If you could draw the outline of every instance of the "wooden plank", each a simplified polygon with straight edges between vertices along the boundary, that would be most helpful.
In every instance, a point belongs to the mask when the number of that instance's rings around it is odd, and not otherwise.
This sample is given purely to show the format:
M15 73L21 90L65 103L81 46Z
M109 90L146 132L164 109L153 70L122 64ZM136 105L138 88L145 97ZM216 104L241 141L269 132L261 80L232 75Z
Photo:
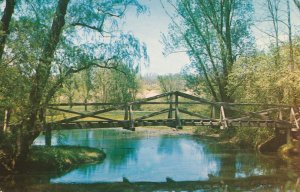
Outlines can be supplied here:
M291 124L294 120L295 126L296 124L297 129L300 129L299 123L297 118L296 115L295 111L293 107L291 107Z
M230 110L240 113L242 115L246 115L246 116L238 118L232 119L229 120L244 120L249 118L254 117L265 120L266 116L262 114L268 112L276 111L281 108L273 108L259 111L255 112L246 112L234 109L235 108L229 107Z
M85 106L84 104L85 111L87 111L88 107L86 104L87 104L87 99L85 99L84 102Z
M179 111L185 114L192 116L201 118L205 118L209 119L209 117L196 113L190 112L186 110L182 109L179 109Z
M220 105L227 106L254 106L269 107L289 107L287 108L291 107L290 105L276 104L259 103L235 103L219 102L215 102L214 104L218 106L222 106Z
M170 94L169 99L169 108L168 119L172 119L173 117L173 94Z
M125 121L82 121L62 123L49 123L46 125L53 125L53 129L77 129L100 128L124 127L130 130L135 130L130 128L132 125L132 121L134 124L134 126L170 126L174 127L178 123L176 119L159 119L155 120L143 119L145 120ZM229 126L238 127L267 127L272 128L276 127L285 130L292 127L290 123L285 121L263 120L249 120L251 121L243 120L238 121L231 121ZM194 126L220 126L220 121L212 119L181 119L181 126L187 125ZM81 125L85 124L85 126Z
M283 113L281 108L280 108L278 116L279 120L283 120Z
M129 114L128 109L128 105L126 105L124 111L125 112L124 115L124 120L128 120L129 119L128 112Z
M72 103L73 108L75 106L86 106L84 105L91 106L103 106L118 105L125 105L125 103L104 103L95 102L91 103ZM64 106L69 106L72 104L68 103L55 103L51 104L49 104L47 105L51 107Z
M133 111L132 106L131 104L129 107L129 117L130 125L129 129L134 130L135 128L135 123Z
M221 106L220 111L220 120L226 129L228 128L228 123L225 115L225 111L223 106Z
M78 116L65 119L60 121L56 121L55 123L63 123L75 121L80 119L93 116L99 114L104 113L118 109L119 109L119 105L118 107L113 107L106 109L101 110L89 113ZM116 121L118 120L113 120Z
M174 92L168 92L166 93L165 93L151 97L146 98L144 99L131 102L127 103L130 105L141 104L141 103L153 100L164 97L168 96Z
M6 132L8 128L8 110L6 109L4 113L4 117L3 128L3 132Z
M75 107L74 106L107 106L122 105L126 105L126 103L85 103L75 103L71 106ZM163 101L139 101L138 104L147 105L164 105L175 104L175 102ZM201 102L190 102L182 101L183 102L177 102L180 104L199 105L203 105L203 103ZM53 107L66 106L70 106L70 104L66 103L61 103L57 104L50 104L47 106ZM135 103L130 103L133 104L137 104Z
M204 104L214 104L214 103L205 99L198 97L194 96L181 92L178 91L174 93L176 94L176 95L181 97L196 101L200 102Z
M175 112L176 126L177 129L182 129L182 126L180 116L178 101L179 101L179 96L176 91L175 96Z
M86 113L83 113L69 110L57 108L52 107L48 107L48 109L59 111L65 112L67 113L76 114L82 116L82 115L86 115ZM88 117L91 117L103 120L109 120L114 121L116 120L104 117L94 115L92 115Z
M214 119L216 118L216 106L215 105L211 105L211 118Z
M149 114L138 118L135 120L141 120L156 116L164 113L169 112L169 109L163 109L163 110Z
M149 101L147 102L140 102L139 104L147 105L148 104L155 105L162 104L166 104L170 105L168 104L173 104L174 106L175 102L164 101L158 102L159 101L155 102L157 101L153 102L155 101ZM182 104L195 105L204 105L203 103L199 102L192 102L180 101L182 102L178 102L178 104Z

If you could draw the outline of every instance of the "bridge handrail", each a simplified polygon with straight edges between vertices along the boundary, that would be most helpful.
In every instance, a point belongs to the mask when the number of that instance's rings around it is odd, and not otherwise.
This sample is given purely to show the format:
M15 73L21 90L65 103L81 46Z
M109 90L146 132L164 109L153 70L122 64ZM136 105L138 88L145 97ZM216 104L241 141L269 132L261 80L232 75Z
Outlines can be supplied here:
M288 107L290 108L294 106L283 104L279 104L257 103L238 103L220 102L216 102L207 100L200 97L191 95L182 92L176 91L172 91L174 92L169 92L154 96L134 101L125 103L114 103L110 102L106 103L100 102L94 102L86 103L88 102L80 103L79 102L73 103L54 103L47 105L50 106L111 106L113 105L122 107L130 105L145 104L198 104L203 104L217 106L255 106L276 107ZM164 97L172 95L172 94L183 97L194 101L193 102L177 101L179 102L161 101L151 101L153 100Z
M146 104L176 104L176 102L158 102L136 101L138 102L120 103L101 103L97 102L83 103L71 103L73 104L67 103L54 103L47 105L50 107L59 106L63 107L64 106L109 106L114 105L123 106L127 105ZM217 102L213 103L213 102L209 105L224 106L255 106L274 107L280 107L287 108L285 107L292 108L292 106L290 105L281 104L277 104L257 103L233 103L221 102ZM178 104L207 104L209 103L193 102L189 102L179 101Z

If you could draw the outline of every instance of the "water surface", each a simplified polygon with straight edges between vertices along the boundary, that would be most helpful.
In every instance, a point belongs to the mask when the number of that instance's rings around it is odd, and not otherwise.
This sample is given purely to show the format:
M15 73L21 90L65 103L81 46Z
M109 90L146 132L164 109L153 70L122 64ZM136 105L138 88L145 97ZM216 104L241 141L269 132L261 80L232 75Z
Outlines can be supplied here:
M252 151L230 149L215 142L202 139L187 135L152 135L147 132L141 133L136 133L120 129L102 129L100 130L84 130L64 131L57 133L53 136L53 145L79 145L99 148L104 150L107 155L106 159L102 163L91 165L84 165L60 177L51 178L50 183L87 183L110 182L120 182L126 179L132 182L148 181L155 182L165 182L167 177L175 181L205 181L214 178L244 178L252 176L274 175L280 173L284 168L283 162L274 156L265 157ZM43 144L43 137L36 139L35 144Z
M0 192L7 192L40 191L44 192L55 191L63 192L86 191L92 192L105 191L121 192L134 191L155 191L159 192L174 191L268 191L296 191L295 186L299 171L279 158L275 155L262 155L252 151L233 148L227 145L219 144L213 139L209 140L188 135L164 135L148 130L132 132L120 129L95 129L91 130L73 130L54 132L52 140L52 145L76 145L94 147L104 150L107 156L103 162L95 164L83 165L59 176L49 173L37 174L29 173L25 175L15 175L10 178L0 179ZM35 140L34 145L44 145L44 136L42 135Z

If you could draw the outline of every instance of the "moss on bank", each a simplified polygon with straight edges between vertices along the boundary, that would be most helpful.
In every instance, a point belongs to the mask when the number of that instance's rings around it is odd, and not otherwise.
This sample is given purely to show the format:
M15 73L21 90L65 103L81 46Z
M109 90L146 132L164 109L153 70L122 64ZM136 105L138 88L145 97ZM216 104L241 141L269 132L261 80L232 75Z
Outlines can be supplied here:
M31 149L26 162L24 164L23 171L38 172L51 172L60 173L71 169L82 164L95 163L101 162L105 158L105 154L102 150L94 148L74 146L57 146L53 147L37 146L33 146Z

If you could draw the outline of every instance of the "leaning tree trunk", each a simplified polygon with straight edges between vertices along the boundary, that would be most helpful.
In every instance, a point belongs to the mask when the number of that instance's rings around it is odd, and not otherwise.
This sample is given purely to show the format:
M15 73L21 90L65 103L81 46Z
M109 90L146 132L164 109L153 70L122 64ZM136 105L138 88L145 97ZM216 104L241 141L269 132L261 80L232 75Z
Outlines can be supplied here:
M21 166L24 161L27 157L29 150L30 146L34 140L40 133L42 129L42 125L38 118L39 112L43 107L47 103L43 103L43 99L45 88L49 80L50 75L51 65L57 45L58 45L61 33L65 24L65 17L67 10L69 0L59 0L53 20L51 28L46 38L46 41L43 50L43 52L36 69L36 74L33 81L29 98L29 109L27 118L24 121L20 130L18 134L19 138L17 142L18 150L17 148L18 153L16 154L17 162L17 168Z
M1 62L2 58L4 52L4 49L7 37L9 33L9 27L12 16L14 11L15 5L15 0L6 0L6 4L3 15L1 20L0 29L1 30L3 34L0 35L0 60Z

